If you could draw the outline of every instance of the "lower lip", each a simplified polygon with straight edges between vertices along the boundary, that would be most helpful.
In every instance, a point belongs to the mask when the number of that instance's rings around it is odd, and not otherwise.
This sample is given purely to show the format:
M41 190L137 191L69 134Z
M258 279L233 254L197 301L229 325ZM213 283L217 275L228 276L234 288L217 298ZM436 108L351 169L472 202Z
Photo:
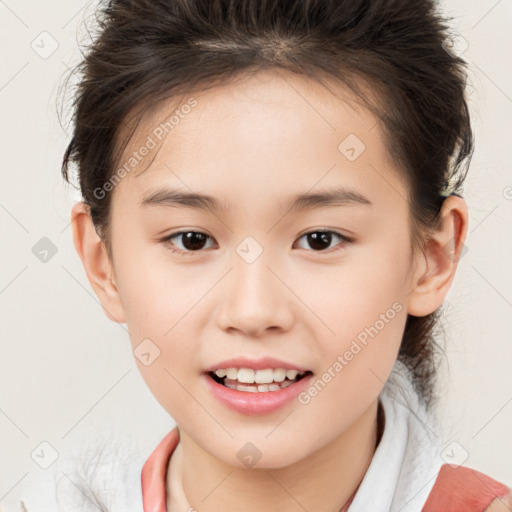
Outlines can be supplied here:
M208 374L204 374L208 386L213 395L220 401L232 409L242 414L249 415L259 415L274 412L293 400L296 396L307 388L311 379L312 373L307 375L301 379L286 387L277 391L261 392L246 392L231 389L218 383Z

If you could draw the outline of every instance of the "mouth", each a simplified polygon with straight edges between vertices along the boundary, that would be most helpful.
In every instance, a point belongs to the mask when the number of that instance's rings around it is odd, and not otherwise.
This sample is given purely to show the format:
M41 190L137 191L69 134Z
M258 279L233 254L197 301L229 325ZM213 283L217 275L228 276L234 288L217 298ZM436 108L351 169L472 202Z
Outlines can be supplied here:
M226 368L207 372L208 376L217 383L229 389L250 393L260 393L277 392L295 383L312 374L312 371L302 371L280 368L271 368L254 370L249 368Z

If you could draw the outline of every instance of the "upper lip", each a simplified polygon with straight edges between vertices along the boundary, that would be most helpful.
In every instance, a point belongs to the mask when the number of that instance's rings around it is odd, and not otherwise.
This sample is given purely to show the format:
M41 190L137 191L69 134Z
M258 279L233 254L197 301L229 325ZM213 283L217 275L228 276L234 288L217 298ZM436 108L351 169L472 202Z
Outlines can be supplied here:
M221 361L212 365L205 369L205 372L213 372L218 369L237 368L247 368L256 370L272 368L273 369L280 368L294 370L301 372L309 371L308 369L288 362L271 357L266 357L258 359L252 359L244 357L238 357Z

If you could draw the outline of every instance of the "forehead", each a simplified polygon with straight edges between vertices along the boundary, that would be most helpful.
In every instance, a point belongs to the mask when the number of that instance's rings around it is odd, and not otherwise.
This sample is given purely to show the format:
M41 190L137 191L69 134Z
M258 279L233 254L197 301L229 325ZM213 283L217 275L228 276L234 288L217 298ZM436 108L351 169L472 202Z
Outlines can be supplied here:
M403 186L401 176L394 166L384 142L380 125L374 115L359 102L355 94L338 84L329 90L317 81L289 73L267 71L244 77L222 85L173 98L147 113L138 126L117 167L124 166L128 171L113 193L129 194L139 205L146 194L163 182L195 190L207 190L226 199L230 203L230 191L240 198L240 190L246 190L249 198L274 191L303 192L321 182L322 186L346 181L352 188L363 187L383 186L387 180L395 190L395 196ZM131 159L131 165L125 165Z

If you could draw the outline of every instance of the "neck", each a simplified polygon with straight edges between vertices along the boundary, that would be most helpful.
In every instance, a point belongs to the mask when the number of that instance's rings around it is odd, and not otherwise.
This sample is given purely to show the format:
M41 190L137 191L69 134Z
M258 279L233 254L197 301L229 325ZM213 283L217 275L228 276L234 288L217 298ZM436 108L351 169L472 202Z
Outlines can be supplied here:
M355 493L369 466L380 438L382 427L378 425L378 400L376 400L350 428L324 447L291 465L276 469L255 468L243 469L233 467L207 453L181 430L180 437L183 453L178 476L181 480L189 504L202 512L212 512L220 510L243 510L247 512L255 512L263 510L270 512L302 512L307 509L319 512L337 512L342 510Z

